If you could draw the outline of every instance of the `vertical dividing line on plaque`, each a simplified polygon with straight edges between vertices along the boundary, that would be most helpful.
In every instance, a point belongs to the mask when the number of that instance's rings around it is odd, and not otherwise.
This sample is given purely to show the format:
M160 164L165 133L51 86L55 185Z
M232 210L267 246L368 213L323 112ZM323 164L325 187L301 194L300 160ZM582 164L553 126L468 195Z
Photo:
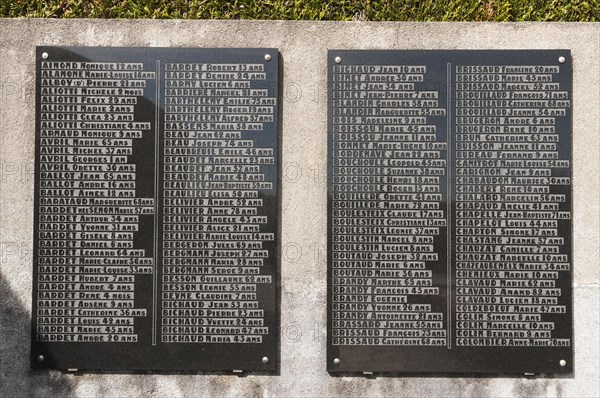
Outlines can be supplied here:
M451 107L451 63L447 63L447 137L447 238L447 252L446 256L447 260L447 348L452 349L452 317L451 313L452 307L452 287L451 283L452 279L452 263L451 230L451 220L452 202L451 177L452 169L451 164L452 148Z
M159 230L159 196L160 150L160 128L159 124L160 120L160 60L156 60L155 85L155 170L154 175L155 179L154 192L154 242L153 265L153 307L152 330L152 345L157 345L157 327L158 273Z

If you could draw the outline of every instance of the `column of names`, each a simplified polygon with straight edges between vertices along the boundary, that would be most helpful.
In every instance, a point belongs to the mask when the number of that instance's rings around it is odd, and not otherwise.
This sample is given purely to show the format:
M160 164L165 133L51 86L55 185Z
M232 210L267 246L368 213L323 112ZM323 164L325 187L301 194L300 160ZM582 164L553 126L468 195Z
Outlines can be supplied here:
M150 123L135 117L136 108L146 89L146 83L155 77L154 71L145 71L142 64L101 62L45 62L41 63L39 159L38 217L37 286L37 342L138 342L135 317L147 317L148 308L135 308L135 276L153 273L153 255L133 244L140 229L140 217L153 216L155 200L137 196L137 164L132 160L134 141L144 139L151 127Z
M427 69L424 65L336 65L333 70L332 137L331 143L332 159L331 237L332 279L332 341L334 345L363 345L438 346L447 344L445 307L433 307L433 298L440 295L440 287L434 284L433 265L444 259L434 248L435 241L440 241L442 228L446 228L446 212L442 187L445 183L446 143L442 141L438 126L446 117L445 109L439 106L439 91L418 88L425 80Z
M558 281L563 273L570 271L570 260L564 250L565 238L559 225L570 219L570 212L566 205L567 195L557 192L557 187L570 185L570 176L561 176L560 172L570 167L570 162L560 150L561 141L557 120L566 116L570 103L569 94L553 79L559 72L559 66L530 65L458 65L456 69L456 228L456 278L457 344L463 346L569 346L571 340L557 336L554 314L564 314L568 311Z
M263 64L167 63L165 67L165 122L163 190L162 297L162 343L260 343L269 330L265 323L265 312L258 300L258 285L274 283L271 275L265 275L262 270L265 260L274 255L264 245L275 239L274 232L263 232L269 217L260 213L265 204L260 191L274 189L272 168L275 162L274 148L258 146L265 123L273 123L276 100L265 88L254 88L253 82L266 80Z

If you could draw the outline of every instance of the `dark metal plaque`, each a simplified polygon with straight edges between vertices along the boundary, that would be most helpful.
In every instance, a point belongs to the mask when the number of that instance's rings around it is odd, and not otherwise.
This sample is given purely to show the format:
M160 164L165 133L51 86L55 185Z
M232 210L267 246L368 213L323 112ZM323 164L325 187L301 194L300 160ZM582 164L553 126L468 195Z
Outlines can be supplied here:
M278 149L278 53L276 49L204 49L43 47L37 48L37 93L32 360L34 368L275 371L279 370Z
M572 87L570 50L528 51L330 51L328 61L328 319L327 370L335 372L532 373L568 374L573 372L572 293L572 195L571 188L572 130Z

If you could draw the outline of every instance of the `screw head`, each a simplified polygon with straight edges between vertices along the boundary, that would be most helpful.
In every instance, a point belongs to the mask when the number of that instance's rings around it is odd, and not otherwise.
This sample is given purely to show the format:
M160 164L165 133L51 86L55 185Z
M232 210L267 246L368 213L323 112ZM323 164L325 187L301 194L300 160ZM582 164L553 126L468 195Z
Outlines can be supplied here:
M37 357L37 361L39 362L43 362L45 359L43 355L38 355Z
M559 60L560 63L564 63L566 61L565 57L561 56L560 56L558 60Z
M334 59L336 63L339 63L337 64L341 63L342 60L341 57L337 56L338 57L334 57L336 58Z
M262 358L262 363L266 364L267 363L269 362L269 358L265 356L265 357Z
M341 362L342 361L338 358L335 358L333 361L333 362L335 365L339 365Z
M267 62L271 60L272 58L270 54L265 54L264 58Z
M559 363L561 367L565 367L567 363L566 360L562 359L559 362Z
M42 53L42 58L44 59L48 59L49 55L47 52L43 52L45 53Z

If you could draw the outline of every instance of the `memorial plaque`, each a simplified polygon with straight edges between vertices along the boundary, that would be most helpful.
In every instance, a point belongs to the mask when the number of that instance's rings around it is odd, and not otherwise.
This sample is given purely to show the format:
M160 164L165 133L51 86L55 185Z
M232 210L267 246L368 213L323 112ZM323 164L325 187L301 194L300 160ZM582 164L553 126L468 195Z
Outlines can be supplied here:
M572 86L570 50L520 51L330 51L328 61L328 340L327 370L331 372L540 373L563 374L573 373L572 292Z
M79 369L232 370L277 371L279 367L278 150L278 51L274 49L210 49L37 47L37 96L32 351L33 368Z

